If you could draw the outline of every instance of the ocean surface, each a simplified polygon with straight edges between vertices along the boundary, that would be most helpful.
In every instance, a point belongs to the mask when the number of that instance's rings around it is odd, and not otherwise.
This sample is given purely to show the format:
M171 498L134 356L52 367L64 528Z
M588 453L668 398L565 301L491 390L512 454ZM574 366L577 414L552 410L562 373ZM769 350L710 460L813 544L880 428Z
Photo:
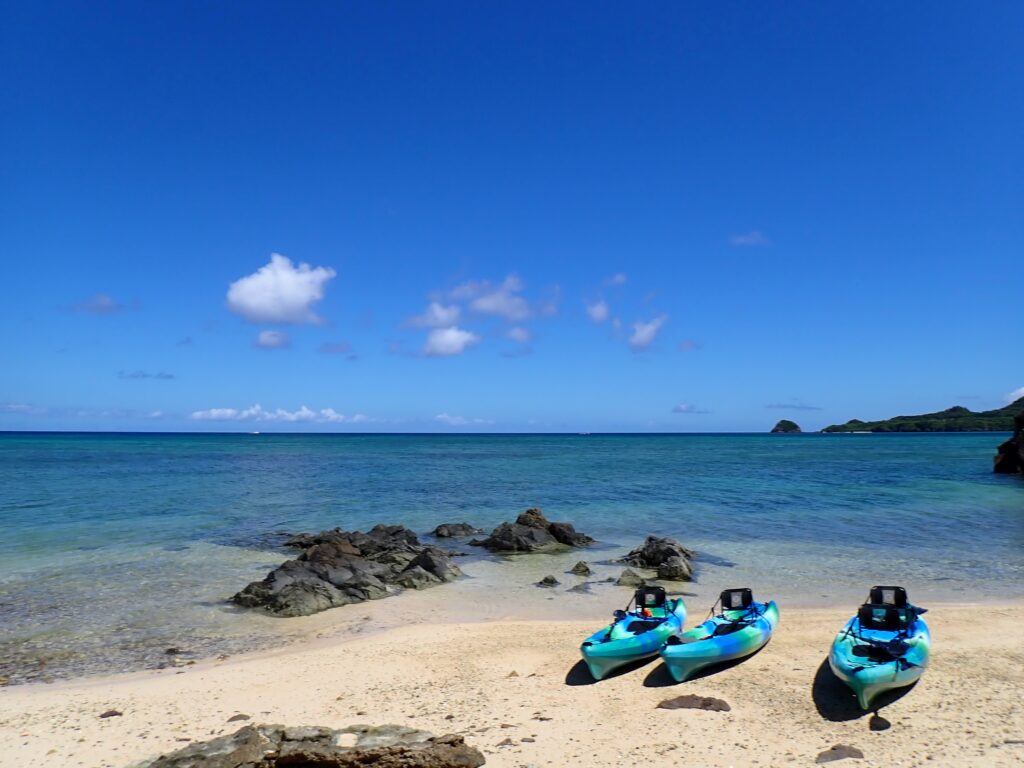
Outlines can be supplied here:
M587 595L535 588L533 581L551 572L567 587L580 581L564 572L579 558L596 564L596 581L622 571L612 561L650 534L672 535L699 552L697 583L683 585L694 616L705 613L721 587L746 586L791 605L856 605L872 583L902 583L916 602L1017 599L1024 596L1024 481L991 473L992 456L1002 434L846 435L267 435L21 434L0 435L0 675L19 682L186 663L192 658L266 647L310 636L367 631L412 620L604 616L629 598L626 589L600 583ZM422 533L443 522L466 521L487 529L531 506L541 506L550 519L568 521L600 541L591 551L499 558L459 545L467 578L449 585L299 619L275 619L231 607L226 598L288 557L280 534L331 528L365 529L377 523L400 523Z

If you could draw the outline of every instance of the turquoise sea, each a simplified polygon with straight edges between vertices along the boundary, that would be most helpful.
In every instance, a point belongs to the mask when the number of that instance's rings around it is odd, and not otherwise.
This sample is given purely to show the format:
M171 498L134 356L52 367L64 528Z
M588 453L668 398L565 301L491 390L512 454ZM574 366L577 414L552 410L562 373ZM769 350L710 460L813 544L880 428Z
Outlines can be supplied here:
M161 665L170 646L192 657L263 647L369 615L396 617L407 604L425 619L466 618L455 606L474 603L473 616L603 616L623 600L613 586L590 595L545 594L531 586L537 574L561 573L578 558L600 563L608 575L620 571L609 562L650 533L672 535L701 553L695 599L701 612L719 587L749 585L795 604L855 603L873 582L906 583L916 600L991 601L1024 596L1024 481L991 473L991 458L1003 435L987 434L859 435L312 435L4 434L0 436L0 674L16 682ZM442 522L467 521L487 529L530 506L541 506L551 519L571 522L601 542L593 551L499 559L474 552L460 561L470 578L415 599L405 595L373 605L337 609L310 620L273 619L233 609L225 598L285 559L280 533L334 528L364 529L378 522L401 523L423 533Z

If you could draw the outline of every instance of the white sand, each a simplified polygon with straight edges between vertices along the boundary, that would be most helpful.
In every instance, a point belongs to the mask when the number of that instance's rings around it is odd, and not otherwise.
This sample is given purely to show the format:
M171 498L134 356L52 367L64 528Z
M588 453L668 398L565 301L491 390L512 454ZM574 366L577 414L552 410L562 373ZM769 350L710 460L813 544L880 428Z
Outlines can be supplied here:
M254 721L341 727L355 723L400 723L441 733L459 732L486 754L488 766L617 766L660 765L743 766L812 765L817 754L838 742L860 748L865 760L847 759L834 765L1018 766L1024 764L1024 605L1005 606L933 605L928 617L935 643L931 666L917 687L881 711L892 727L878 732L842 695L843 689L821 666L834 633L848 616L843 609L783 609L781 627L767 648L743 664L685 684L668 686L657 661L597 684L568 685L588 679L577 664L579 641L594 628L593 622L516 621L408 626L354 639L327 638L277 651L202 662L186 668L0 689L0 766L122 766L240 727L226 720L237 713L251 715ZM686 693L720 697L732 705L732 712L656 709L658 701ZM113 708L124 715L101 720L98 715ZM982 634L978 632L981 615L988 617Z

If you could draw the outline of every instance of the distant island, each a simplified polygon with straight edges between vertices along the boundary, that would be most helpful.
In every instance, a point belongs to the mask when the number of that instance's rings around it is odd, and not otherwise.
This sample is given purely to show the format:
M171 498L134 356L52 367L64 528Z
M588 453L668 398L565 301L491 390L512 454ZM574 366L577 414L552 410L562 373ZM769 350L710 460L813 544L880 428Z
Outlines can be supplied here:
M798 424L788 419L782 419L772 428L771 433L799 433L802 431Z
M872 432L994 432L1014 431L1014 416L1024 408L1024 396L1014 402L1000 409L978 412L974 412L962 406L956 406L940 412L908 416L898 416L886 420L867 422L856 419L852 419L844 424L825 427L822 431L827 433Z

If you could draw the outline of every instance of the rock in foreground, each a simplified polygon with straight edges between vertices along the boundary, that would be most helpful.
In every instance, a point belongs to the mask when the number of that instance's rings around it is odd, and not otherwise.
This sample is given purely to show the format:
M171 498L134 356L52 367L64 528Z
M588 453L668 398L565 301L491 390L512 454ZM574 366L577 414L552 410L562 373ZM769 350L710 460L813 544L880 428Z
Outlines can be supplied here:
M494 552L513 553L549 552L563 550L569 547L584 547L594 542L591 537L576 531L572 524L561 522L549 522L540 509L532 508L520 514L514 523L501 523L485 540L471 540L470 544L484 547Z
M462 574L446 552L436 547L420 544L415 534L402 526L377 525L368 532L348 532L336 529L311 536L294 537L292 546L306 546L302 554L276 568L261 581L251 583L231 598L234 603L247 608L260 608L273 615L287 617L307 615L334 607L385 597L406 588L421 589L452 581Z
M691 581L693 577L693 569L691 561L696 555L694 551L686 548L673 538L648 536L643 545L631 551L621 562L636 567L658 570L658 578L669 580Z
M1024 411L1014 417L1014 435L998 447L994 463L994 472L1002 474L1024 474Z
M278 725L252 725L241 728L233 734L194 744L145 764L145 768L274 768L286 766L313 768L355 768L372 765L378 768L478 768L487 762L478 750L465 744L462 736L450 735L435 737L427 732L395 725L375 726L358 725L338 730L322 727L286 727Z

